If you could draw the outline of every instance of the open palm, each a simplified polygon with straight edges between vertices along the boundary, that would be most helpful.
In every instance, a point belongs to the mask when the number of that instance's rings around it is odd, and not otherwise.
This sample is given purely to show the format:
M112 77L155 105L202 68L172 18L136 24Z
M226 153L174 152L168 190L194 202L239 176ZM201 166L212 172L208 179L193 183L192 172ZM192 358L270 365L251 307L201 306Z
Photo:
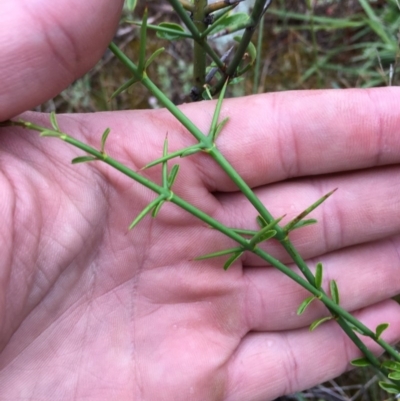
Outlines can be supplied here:
M248 254L225 272L222 258L195 262L194 257L233 246L233 242L172 204L165 204L156 219L146 218L131 232L127 227L155 194L99 162L74 166L68 162L81 153L58 140L15 128L3 128L0 132L1 251L0 295L0 400L216 400L265 400L306 388L342 373L358 352L333 321L310 333L307 325L327 313L322 305L314 304L301 318L294 313L307 293L282 274ZM397 88L368 91L310 92L263 95L224 102L222 114L232 117L217 142L221 150L276 217L288 213L288 220L332 188L340 187L335 196L314 213L321 223L293 234L293 241L311 266L322 260L327 280L337 279L344 306L372 328L384 321L392 323L384 338L394 343L400 337L400 308L388 299L399 292L400 202L399 180L400 144ZM97 60L114 31L120 5L113 1L77 2L62 0L51 14L47 1L42 0L34 11L48 24L25 24L33 37L59 27L63 33L40 45L36 71L0 66L0 77L8 76L9 85L0 89L0 120L4 120L50 97ZM167 132L171 151L194 143L189 134L164 110L59 116L60 129L97 147L104 128L112 128L106 152L136 170L160 156ZM180 159L181 170L173 191L228 226L255 229L255 212L207 154ZM182 110L206 132L214 106L212 102L184 106ZM66 39L76 47L65 49L64 57L71 53L76 63L55 72L50 63L60 61L56 45ZM0 4L15 12L14 24L33 14L14 10L14 0ZM10 59L25 47L26 34L5 53ZM276 243L264 247L287 264L291 262ZM83 27L77 15L88 15L89 10L96 13L91 25ZM48 125L48 116L28 113L23 118ZM160 169L156 167L142 172L159 183ZM31 76L28 95L17 83ZM37 83L47 75L48 84L43 92ZM84 52L88 45L95 50L87 56Z

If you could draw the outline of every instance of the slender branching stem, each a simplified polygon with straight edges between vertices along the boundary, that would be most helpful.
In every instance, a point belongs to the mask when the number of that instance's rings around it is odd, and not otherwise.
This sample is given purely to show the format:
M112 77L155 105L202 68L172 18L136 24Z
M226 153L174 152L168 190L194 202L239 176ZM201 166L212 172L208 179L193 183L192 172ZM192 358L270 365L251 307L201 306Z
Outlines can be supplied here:
M207 41L207 37L202 37L201 35L207 27L206 18L207 15L205 11L208 1L206 0L195 0L194 2L193 21L200 35L200 39L194 42L193 57L193 81L194 85L191 90L192 100L200 100L202 97L202 93L204 89L206 72L206 53L204 43Z

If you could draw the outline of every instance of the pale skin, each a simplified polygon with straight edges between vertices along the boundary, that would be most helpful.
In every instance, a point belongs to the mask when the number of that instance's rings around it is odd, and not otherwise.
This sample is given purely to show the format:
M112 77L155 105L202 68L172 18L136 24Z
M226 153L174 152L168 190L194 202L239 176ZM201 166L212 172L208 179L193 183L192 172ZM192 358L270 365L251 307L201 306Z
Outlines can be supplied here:
M349 369L349 361L361 355L335 322L328 322L310 334L308 327L312 321L327 314L325 307L316 303L300 318L294 312L308 293L272 267L247 254L226 272L222 271L223 258L198 263L193 257L234 246L233 242L173 205L165 205L156 219L146 218L130 233L126 228L154 194L101 163L70 166L70 160L83 153L54 138L39 138L37 133L15 128L0 129L0 216L2 224L0 247L0 400L215 401L264 401L307 388L336 376ZM289 219L336 186L340 189L314 213L320 224L293 233L292 240L312 269L319 260L325 265L325 288L332 277L338 281L343 307L373 329L381 322L391 322L383 337L392 344L400 339L400 307L389 299L400 292L400 120L398 87L369 90L311 91L262 95L226 101L221 115L232 117L218 140L219 148L276 217L286 213ZM12 118L54 95L96 63L116 31L122 0L61 0L57 2L2 0L0 4L2 49L0 72L0 121ZM190 135L164 110L59 116L62 130L97 147L104 128L111 127L107 153L136 170L160 155L167 131L172 151L194 143ZM184 158L174 190L181 196L228 226L256 229L256 213L216 164L206 154ZM215 103L207 102L181 107L206 133ZM264 247L290 266L290 260L276 243ZM48 116L26 113L23 118L48 125ZM147 176L159 182L160 169L146 171Z

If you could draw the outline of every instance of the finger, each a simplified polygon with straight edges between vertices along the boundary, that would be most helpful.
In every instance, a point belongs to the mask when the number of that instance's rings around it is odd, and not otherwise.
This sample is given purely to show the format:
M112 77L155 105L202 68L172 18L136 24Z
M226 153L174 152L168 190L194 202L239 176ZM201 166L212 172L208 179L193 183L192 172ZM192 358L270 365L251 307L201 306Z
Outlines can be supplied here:
M106 0L62 0L55 2L45 1L25 2L13 0L1 0L0 5L0 13L3 17L0 32L2 40L2 53L0 71L0 122L34 106L54 96L93 66L101 56L112 37L118 23L123 0L112 1Z
M263 401L272 400L280 396L300 391L335 377L339 375L349 368L350 361L361 356L358 350L334 321L322 325L311 333L306 329L282 333L251 333L245 337L229 364L228 369L228 392L225 397L227 401L245 400L254 401ZM400 339L400 306L392 301L388 301L362 311L357 314L357 318L369 327L374 328L380 323L387 320L391 324L388 330L384 332L384 339L392 344ZM365 342L375 352L382 352L370 341Z
M389 166L376 169L372 169L344 174L301 179L262 187L255 191L263 203L270 211L275 218L286 215L281 224L282 227L297 216L316 201L333 189L338 188L336 192L307 216L306 219L315 218L319 223L290 232L289 237L303 258L312 258L345 247L381 239L399 233L400 221L400 184L398 179L400 168L396 166ZM217 218L231 227L254 230L258 229L256 218L257 214L252 205L247 202L242 194L234 193L216 196L222 205ZM261 245L265 250L283 262L290 262L290 258L278 242L270 241ZM245 265L258 265L263 264L260 258L249 256Z
M400 116L398 112L398 102L400 95L400 89L395 87L363 90L356 89L344 90L305 91L267 94L224 101L220 119L229 117L229 121L219 136L217 143L221 151L248 184L253 187L294 177L358 169L399 162L400 158ZM205 182L211 190L231 191L237 188L218 167L214 164L207 155L196 158ZM195 111L189 104L182 109L207 133L215 103L205 103L201 105L201 114L198 105Z
M352 312L382 301L400 293L399 255L400 243L400 235L382 241L346 248L306 262L314 273L317 262L321 262L323 266L323 280L322 287L328 295L330 280L335 280L339 289L340 299L340 306L346 310ZM276 269L245 268L243 278L243 295L248 330L267 331L290 330L308 326L315 320L329 314L326 308L319 300L313 301L301 316L296 313L300 305L310 294L303 288ZM297 272L301 275L296 267Z

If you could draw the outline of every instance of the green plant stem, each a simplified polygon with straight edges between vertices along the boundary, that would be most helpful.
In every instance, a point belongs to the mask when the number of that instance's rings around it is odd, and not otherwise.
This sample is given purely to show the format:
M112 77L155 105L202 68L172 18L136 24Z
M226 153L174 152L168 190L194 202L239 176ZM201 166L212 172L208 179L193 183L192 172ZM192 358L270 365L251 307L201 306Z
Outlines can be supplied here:
M188 11L193 12L194 8L193 4L186 0L179 0L183 8Z
M208 0L195 0L194 2L193 21L199 33L201 38L200 40L194 42L193 59L193 80L194 86L191 91L196 95L193 100L199 100L203 97L201 95L204 89L206 72L206 53L204 44L207 40L207 38L200 35L206 30L207 26L205 23L206 15L207 15L205 11L207 6Z
M257 56L255 66L254 75L253 90L253 94L259 93L258 92L258 90L260 82L261 59L262 49L263 40L264 18L264 14L260 21L257 42Z
M235 76L236 71L239 65L242 60L244 55L251 40L252 36L264 13L264 10L269 0L256 0L251 14L249 23L245 30L238 47L230 63L226 69L224 78L223 76L212 89L211 93L214 94L219 93L225 82L227 77L231 78Z
M178 107L173 104L163 93L149 78L145 73L142 77L138 77L142 83L181 123L199 142L209 149L209 153L220 166L238 187L264 219L267 223L271 223L274 219L259 199L225 158L214 145L209 137L203 134ZM292 271L284 269L284 265L275 259L269 259L271 257L257 248L254 252L286 274L301 285L308 283L303 286L313 294L318 296L330 310L332 314L340 316L351 323L369 336L374 339L374 333L363 325L342 309L331 301L324 292L315 288L315 278L306 263L301 257L287 236L285 231L278 226L274 227L277 232L275 238L279 240L285 249L299 268L305 277L307 281L298 276L293 276ZM138 71L135 65L116 45L112 43L109 48L133 74L137 75ZM243 244L244 238L237 233L226 227L221 231L240 244ZM381 340L376 341L396 360L400 361L398 353L389 345ZM352 330L343 319L341 325L347 326L347 330ZM371 359L371 364L376 365L375 361ZM367 358L370 354L366 354Z
M395 360L400 361L400 356L392 347L381 339L376 339L375 333L369 329L350 314L339 306L322 291L311 284L288 267L270 255L253 244L251 240L247 240L237 233L235 229L230 228L219 222L178 196L166 185L161 186L142 176L106 154L64 133L46 128L29 122L20 121L18 122L11 122L7 125L18 126L40 132L45 136L51 136L56 137L95 157L98 160L107 164L158 194L164 199L170 201L207 224L238 243L243 251L247 250L252 252L288 276L324 303L327 307L337 318L338 322L349 336L356 344L369 360L371 364L383 372L383 370L378 360L359 339L348 325L347 321L367 336L371 338L375 341L392 356ZM164 182L167 170L163 169ZM166 143L164 146L164 154L166 151Z
M218 67L222 70L223 72L225 68L225 64L221 61L219 57L206 41L204 41L199 32L196 26L182 6L178 0L167 0L181 19L191 34L195 42L202 43L206 52Z

